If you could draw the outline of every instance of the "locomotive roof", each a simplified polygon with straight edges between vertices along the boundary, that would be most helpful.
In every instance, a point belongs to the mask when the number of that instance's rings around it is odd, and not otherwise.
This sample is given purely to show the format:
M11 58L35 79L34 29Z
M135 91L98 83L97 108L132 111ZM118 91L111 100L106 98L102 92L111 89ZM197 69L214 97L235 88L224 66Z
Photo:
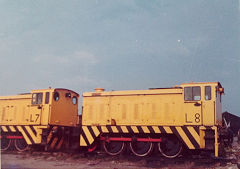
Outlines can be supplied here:
M79 96L80 95L76 92L72 90L63 88L55 88L55 90L66 90L70 92L74 93Z
M192 85L206 85L204 84L215 85L221 87L222 87L221 83L219 82L191 82L189 83L182 83L181 86Z
M0 96L0 100L4 100L19 99L31 99L32 97L30 93L28 94L24 93L26 94L13 95L9 96Z
M57 90L63 90L76 94L78 96L80 95L76 92L68 89L62 88L50 88L48 89L42 89L32 90L32 92L41 92L48 91L53 92Z
M37 92L45 92L50 91L48 92L53 92L57 90L63 90L74 93L75 94L78 96L79 96L79 94L71 90L63 88L50 88L48 89L39 89L31 90L31 92L31 93L19 93L21 94L14 95L4 96L0 96L0 100L11 99L25 99L33 97L31 95L31 94L32 93Z
M112 95L112 96L129 95L146 95L163 94L182 94L182 88L169 88L165 89L161 89L147 90L132 90L116 91L111 91L95 92L85 92L84 91L83 96L87 97L88 96L107 96Z
M181 85L168 88L150 88L147 90L130 90L112 91L102 91L88 92L84 92L83 95L84 97L93 96L107 96L128 95L145 95L162 94L182 94L183 92L183 88L184 86L199 85L213 85L217 86L222 87L220 83L218 82L192 82L188 83L182 83Z

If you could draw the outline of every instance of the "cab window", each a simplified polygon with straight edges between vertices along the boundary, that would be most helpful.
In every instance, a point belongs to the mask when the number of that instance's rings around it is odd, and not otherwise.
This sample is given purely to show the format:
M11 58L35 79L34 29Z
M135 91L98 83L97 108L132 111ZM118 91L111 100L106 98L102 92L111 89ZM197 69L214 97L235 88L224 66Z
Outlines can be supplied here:
M211 100L211 86L205 86L205 100Z
M196 101L201 100L201 88L198 86L194 87L185 87L184 90L184 100L189 101Z
M222 99L221 97L222 95L219 91L219 87L216 87L216 98L220 97L220 104Z
M32 104L42 104L43 93L33 93L32 98Z
M50 93L48 92L46 92L45 99L45 104L49 104L49 97Z

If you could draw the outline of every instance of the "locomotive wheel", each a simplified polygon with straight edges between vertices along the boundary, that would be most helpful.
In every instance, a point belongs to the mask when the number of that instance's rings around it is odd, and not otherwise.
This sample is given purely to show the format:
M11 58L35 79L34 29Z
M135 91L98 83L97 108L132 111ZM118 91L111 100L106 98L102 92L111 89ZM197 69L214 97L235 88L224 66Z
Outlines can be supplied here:
M153 144L152 142L148 142L132 141L134 142L130 142L130 149L134 155L141 157L147 156L148 155L152 152L153 148Z
M12 139L11 141L11 139L3 138L1 140L1 151L5 151L8 150L11 144Z
M159 150L163 156L167 157L168 158L174 158L178 156L182 151L182 144L178 139L176 136L172 135L165 137L163 137L161 143L158 143L158 146Z
M116 155L120 154L124 149L125 147L125 142L119 141L104 141L103 144L104 149L106 153L113 156Z
M26 151L27 150L29 146L24 139L15 139L15 148L20 152Z

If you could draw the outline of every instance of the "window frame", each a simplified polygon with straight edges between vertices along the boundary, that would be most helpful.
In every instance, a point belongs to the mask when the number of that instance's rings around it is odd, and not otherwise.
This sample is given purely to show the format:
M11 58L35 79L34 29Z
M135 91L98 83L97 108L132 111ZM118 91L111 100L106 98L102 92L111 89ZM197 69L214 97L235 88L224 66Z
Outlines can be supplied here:
M41 92L37 93L33 93L32 96L32 105L39 105L43 103L43 93ZM36 99L35 97L36 100L34 102L34 95L36 95ZM41 98L40 100L38 99ZM39 97L40 96L42 97Z
M211 86L205 86L205 90L204 88L205 92L205 95L204 96L206 101L212 100L212 90ZM207 90L208 87L210 90L210 91L208 91ZM210 97L208 98L206 98L207 95L208 96ZM209 92L210 92L210 96L209 93ZM208 95L207 94L208 92Z
M50 98L50 92L46 92L45 95L45 104L49 104Z
M60 93L56 91L53 93L53 97L54 101L58 102L60 99ZM57 95L58 95L58 96L57 97Z
M200 101L201 99L201 86L187 86L189 87L184 87L184 101ZM200 96L200 97L199 99L195 99L196 96ZM198 94L200 95L193 94L197 92L197 94ZM197 89L199 91L193 91ZM186 91L187 90L189 91ZM192 93L189 93L190 92Z
M75 96L73 96L72 99L72 104L75 105L78 103L78 98ZM76 102L74 102L75 99Z

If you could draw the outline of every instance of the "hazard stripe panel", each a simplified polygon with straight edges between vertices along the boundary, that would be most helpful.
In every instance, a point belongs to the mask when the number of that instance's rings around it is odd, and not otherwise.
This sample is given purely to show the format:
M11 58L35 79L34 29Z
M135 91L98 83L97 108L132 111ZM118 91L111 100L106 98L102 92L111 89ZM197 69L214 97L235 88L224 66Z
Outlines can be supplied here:
M140 133L153 134L175 134L182 142L182 143L190 149L199 149L200 147L200 142L199 127L197 126L82 126L82 131L80 135L80 146L87 146L91 145L98 136L102 133L121 133L119 134L125 133L136 134Z
M15 127L13 126L9 126L10 131L12 132L16 132L17 131Z
M17 133L21 133L21 134L25 140L27 144L31 145L32 144L40 144L41 142L41 137L42 139L41 133L42 135L42 130L45 128L47 128L47 126L30 126L28 125L24 126L19 125L15 126L0 126L0 132L1 132L11 135L15 135Z
M57 126L50 126L49 130L48 128L47 142L47 146L48 150L58 150L62 149L67 137L66 131L67 129L67 127Z

